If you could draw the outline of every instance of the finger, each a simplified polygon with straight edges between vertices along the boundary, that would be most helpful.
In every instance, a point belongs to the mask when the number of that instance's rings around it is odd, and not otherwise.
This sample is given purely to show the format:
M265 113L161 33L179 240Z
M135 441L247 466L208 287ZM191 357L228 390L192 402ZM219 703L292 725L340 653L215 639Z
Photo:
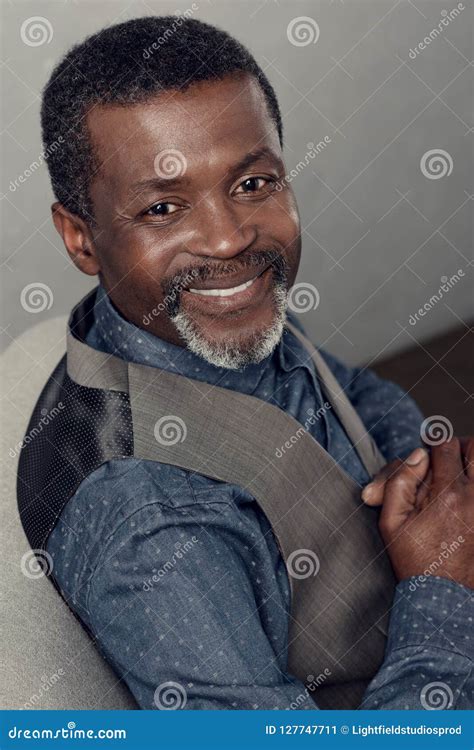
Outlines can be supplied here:
M417 448L403 461L400 459L396 459L388 464L378 473L373 481L364 488L361 495L365 503L371 506L377 506L382 504L383 500L386 483L398 470L403 464L415 465L422 461L427 454L425 450L421 448Z
M385 539L385 534L390 535L400 527L411 513L416 509L417 499L417 491L420 485L425 478L429 467L429 456L425 451L422 459L416 465L411 465L405 462L394 475L387 482L384 495L384 499L380 519L380 526Z
M399 466L402 462L401 458L395 460L385 465L375 476L370 483L365 486L361 494L363 500L370 505L379 505L382 503L385 484L387 480Z
M462 456L463 456L464 470L465 474L470 480L474 480L474 437L464 437L459 439L460 441Z
M457 438L453 438L431 448L431 459L433 475L433 482L438 492L450 486L458 480L464 473L463 460L461 452L460 442Z
M429 468L424 479L421 482L418 488L416 505L417 509L423 509L427 505L430 498L430 491L432 480L432 472L430 468Z

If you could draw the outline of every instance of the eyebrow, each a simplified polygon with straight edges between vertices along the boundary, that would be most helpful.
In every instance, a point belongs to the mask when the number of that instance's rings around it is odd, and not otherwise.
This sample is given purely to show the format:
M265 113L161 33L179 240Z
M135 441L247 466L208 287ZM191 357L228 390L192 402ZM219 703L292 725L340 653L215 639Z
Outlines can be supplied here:
M147 190L168 190L178 186L188 185L190 181L186 174L171 178L165 178L157 176L152 178L140 181L132 185L129 192L130 197L136 197L141 193ZM262 148L252 151L245 155L238 163L234 165L228 170L228 174L231 175L244 171L255 163L265 158L269 158L274 162L280 163L281 161L267 146Z
M249 152L244 158L230 169L228 173L234 173L243 171L261 159L268 158L274 162L280 163L282 161L267 147L262 147L262 148Z

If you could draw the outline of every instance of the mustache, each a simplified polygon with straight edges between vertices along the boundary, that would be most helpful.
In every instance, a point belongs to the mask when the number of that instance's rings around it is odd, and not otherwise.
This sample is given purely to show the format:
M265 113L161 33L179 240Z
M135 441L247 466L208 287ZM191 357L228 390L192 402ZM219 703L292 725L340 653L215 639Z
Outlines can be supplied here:
M178 312L181 292L186 290L197 282L212 279L222 279L227 276L231 276L249 268L255 269L257 275L272 265L275 283L286 283L289 267L288 262L280 252L275 250L263 250L259 251L250 251L236 261L206 263L201 266L191 265L181 270L180 273L162 281L161 287L167 314L171 317Z

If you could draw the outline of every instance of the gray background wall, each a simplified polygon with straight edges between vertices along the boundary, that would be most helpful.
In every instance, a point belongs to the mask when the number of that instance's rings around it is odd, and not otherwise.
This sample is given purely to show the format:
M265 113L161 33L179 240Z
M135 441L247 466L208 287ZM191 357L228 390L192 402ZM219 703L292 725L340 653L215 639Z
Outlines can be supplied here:
M327 145L293 180L302 218L304 256L298 280L318 289L319 306L303 315L305 323L314 340L350 362L357 363L382 356L449 329L472 316L472 175L472 36L473 4L465 0L464 9L416 55L412 51L458 4L449 0L335 0L298 2L263 0L197 0L195 16L224 27L251 48L277 90L284 118L288 172L306 156L308 143L326 140ZM4 347L22 331L49 316L64 314L96 281L74 269L50 220L51 192L45 165L26 171L41 155L39 120L40 94L54 63L69 46L105 25L141 15L173 13L191 7L192 2L63 0L7 3L2 4L3 46L2 204L3 220L2 261L2 342ZM47 310L29 313L21 303L22 289L44 283L51 289ZM450 277L461 269L464 275L413 325L408 321L440 288L442 277ZM428 151L442 149L439 174L421 170L420 162ZM39 37L31 26L34 16L41 16ZM294 21L293 43L289 40L288 27Z

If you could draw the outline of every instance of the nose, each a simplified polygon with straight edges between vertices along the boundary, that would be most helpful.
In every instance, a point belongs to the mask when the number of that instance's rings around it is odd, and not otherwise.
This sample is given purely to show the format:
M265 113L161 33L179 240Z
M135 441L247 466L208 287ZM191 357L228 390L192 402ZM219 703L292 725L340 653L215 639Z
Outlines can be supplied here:
M254 243L259 234L256 224L245 220L241 206L232 205L231 201L224 198L219 199L208 197L201 202L193 211L194 215L194 225L191 235L186 243L187 249L195 255L210 257L226 260L236 257Z

